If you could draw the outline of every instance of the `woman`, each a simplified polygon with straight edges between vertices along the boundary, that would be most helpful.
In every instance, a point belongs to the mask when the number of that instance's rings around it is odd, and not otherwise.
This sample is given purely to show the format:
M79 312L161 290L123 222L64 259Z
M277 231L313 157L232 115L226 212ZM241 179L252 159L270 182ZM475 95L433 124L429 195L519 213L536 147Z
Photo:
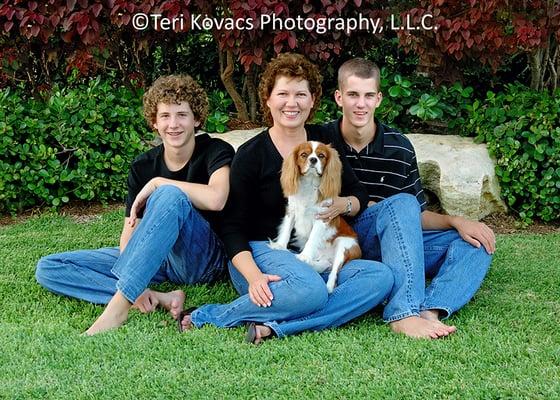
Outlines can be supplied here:
M307 330L318 330L337 326L356 318L384 300L392 288L393 280L390 270L382 263L362 260L350 261L340 272L336 289L328 296L325 281L328 274L319 274L295 257L295 252L270 249L267 239L276 237L278 227L285 213L285 202L280 183L280 173L283 159L298 145L308 140L330 142L329 138L316 127L306 126L320 102L321 92L321 77L317 67L299 54L282 54L268 64L259 87L261 106L267 122L272 126L240 147L232 163L230 178L230 193L221 236L231 261L229 265L230 276L236 289L242 296L228 304L209 304L182 314L179 322L182 330L209 324L221 327L233 327L250 321L247 340L256 344L271 336L281 337ZM333 204L319 217L327 219L345 212L350 199L352 206L349 215L353 217L368 204L367 193L344 160L342 197L334 199Z

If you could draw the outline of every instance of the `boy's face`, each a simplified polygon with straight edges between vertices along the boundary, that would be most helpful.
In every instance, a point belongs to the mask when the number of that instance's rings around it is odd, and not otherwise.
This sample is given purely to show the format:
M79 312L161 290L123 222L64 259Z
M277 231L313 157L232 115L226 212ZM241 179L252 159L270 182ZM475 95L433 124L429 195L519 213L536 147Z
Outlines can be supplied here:
M342 107L343 115L343 119L354 127L359 128L366 126L373 123L374 115L376 109L381 104L382 98L382 94L378 90L378 82L373 78L363 79L351 74L343 83L341 88L335 91L335 99L338 105Z
M196 120L188 102L182 102L178 104L157 103L156 121L153 125L158 132L162 140L165 147L181 148L189 141L194 134L195 127L198 127L200 123Z

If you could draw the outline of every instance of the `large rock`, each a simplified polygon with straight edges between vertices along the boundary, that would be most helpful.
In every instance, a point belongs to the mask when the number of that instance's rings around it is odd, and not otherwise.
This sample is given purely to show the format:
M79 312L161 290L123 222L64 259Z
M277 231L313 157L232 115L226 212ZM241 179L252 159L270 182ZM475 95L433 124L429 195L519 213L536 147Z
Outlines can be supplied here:
M257 134L264 130L266 128L255 128L257 129L245 130L234 130L219 134L220 133L210 134L210 136L220 138L231 144L237 152L238 147Z
M500 188L494 172L494 162L489 156L486 146L482 144L475 144L472 138L467 138L449 135L411 134L407 136L415 146L422 183L425 188L437 196L444 212L451 215L458 215L477 220L495 212L502 212L508 210L500 197ZM220 137L233 145L236 150L240 145L260 132L263 128L232 131L222 134L214 134L211 136Z
M500 189L495 173L495 163L489 156L486 146L482 144L476 144L472 138L468 138L450 135L411 134L407 136L413 144L416 152L423 187L434 193L438 198L444 211L451 215L459 215L473 219L480 219L494 212L503 212L507 210L506 206L500 197Z

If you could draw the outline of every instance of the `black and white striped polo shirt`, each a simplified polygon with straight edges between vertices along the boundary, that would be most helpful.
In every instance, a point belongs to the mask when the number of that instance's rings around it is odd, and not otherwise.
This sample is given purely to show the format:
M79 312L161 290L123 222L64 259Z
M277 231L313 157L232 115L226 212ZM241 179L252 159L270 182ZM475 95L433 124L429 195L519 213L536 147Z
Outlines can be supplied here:
M367 188L369 199L378 202L392 195L400 193L409 193L416 196L423 212L426 208L426 202L421 183L414 149L410 141L400 132L381 123L376 119L376 132L373 140L365 148L358 152L345 142L340 131L340 119L326 125L338 142L336 144L337 149L346 156L361 183Z

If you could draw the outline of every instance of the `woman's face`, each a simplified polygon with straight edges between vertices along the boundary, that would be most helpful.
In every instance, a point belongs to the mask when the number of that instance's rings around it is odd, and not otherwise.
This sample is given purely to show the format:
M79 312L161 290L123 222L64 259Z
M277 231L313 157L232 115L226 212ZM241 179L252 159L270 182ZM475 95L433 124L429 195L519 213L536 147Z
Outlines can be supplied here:
M273 126L289 129L299 128L303 126L307 120L315 100L309 89L309 84L307 80L283 76L278 76L274 86L266 103L270 110L273 121Z

